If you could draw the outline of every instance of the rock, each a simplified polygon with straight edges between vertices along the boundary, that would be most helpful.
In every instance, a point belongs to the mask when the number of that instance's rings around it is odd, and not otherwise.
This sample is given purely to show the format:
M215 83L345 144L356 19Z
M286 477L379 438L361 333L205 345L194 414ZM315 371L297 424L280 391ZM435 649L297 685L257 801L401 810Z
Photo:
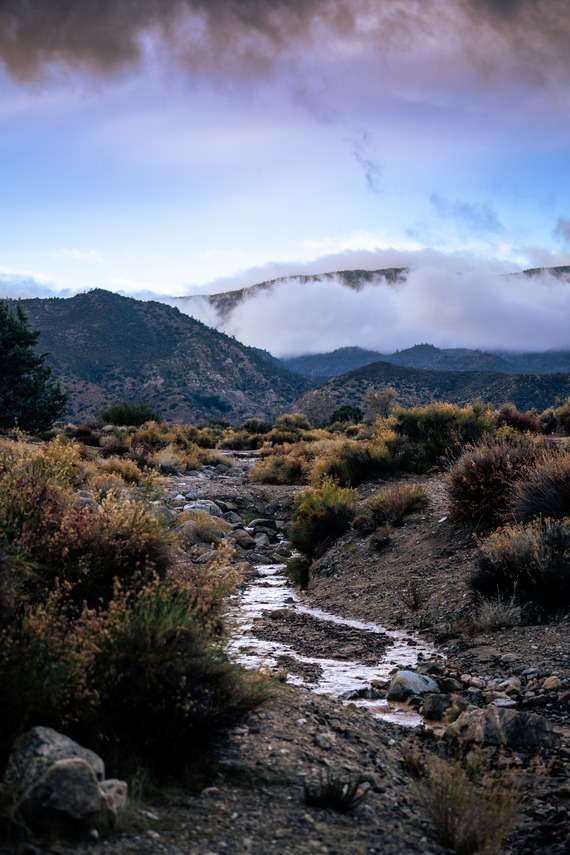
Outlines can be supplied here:
M562 688L562 681L556 676L550 676L543 681L542 685L542 689L546 691L556 691Z
M28 731L19 738L14 745L9 757L4 776L4 781L11 786L27 787L42 776L49 767L59 760L73 758L80 758L88 763L92 769L98 782L105 778L105 769L103 761L96 753L79 745L68 737L59 733L51 728L39 726Z
M43 825L50 813L62 814L74 820L89 826L105 823L105 804L100 787L92 767L84 760L78 757L55 761L43 775L26 790L18 803L18 810L29 824Z
M222 512L219 506L215 502L204 500L199 500L197 501L193 501L185 504L183 508L184 511L204 511L211 516L218 517L222 517Z
M454 693L459 692L463 690L463 683L456 679L448 676L444 676L438 681L442 692L449 693Z
M127 798L127 783L114 779L104 780L104 763L98 755L50 728L36 727L26 733L15 743L9 758L4 778L4 782L20 794L16 801L16 807L23 819L33 828L40 828L56 819L89 828L96 826L109 826L115 822L118 812L125 806Z
M126 782L118 779L108 779L100 783L100 788L104 802L104 810L107 818L107 822L113 824L116 820L118 813L126 806L128 794L128 787Z
M243 529L235 529L231 534L231 536L235 541L238 545L244 549L254 549L257 545L255 540Z
M461 695L450 693L445 694L433 694L428 696L425 700L421 709L421 713L424 718L429 721L441 721L452 722L456 720L459 716L469 705L469 701Z
M243 525L243 521L239 515L239 514L234 511L230 510L223 513L223 519L232 524L239 524Z
M536 714L493 706L483 710L475 710L463 712L458 719L447 727L445 733L446 738L468 743L480 742L490 745L503 745L516 748L554 747L559 744L560 738L548 720Z
M411 671L398 671L391 682L386 698L390 701L403 701L414 695L421 695L429 693L440 693L439 687L435 681L426 675L422 675Z
M253 529L258 528L265 528L269 529L273 531L277 531L277 525L275 521L276 520L263 518L258 518L249 523L249 527Z
M336 737L334 733L330 732L323 732L315 735L314 740L316 745L320 748L324 750L330 750L336 742Z
M255 545L257 549L262 549L266 548L270 546L270 540L267 534L263 532L256 532L253 537Z

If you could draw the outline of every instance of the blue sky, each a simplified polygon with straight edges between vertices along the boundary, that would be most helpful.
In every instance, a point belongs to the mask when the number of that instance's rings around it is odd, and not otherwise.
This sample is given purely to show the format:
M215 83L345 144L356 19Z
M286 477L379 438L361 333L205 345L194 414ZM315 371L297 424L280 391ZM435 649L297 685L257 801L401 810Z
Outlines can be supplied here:
M0 282L5 293L69 293L97 286L136 295L146 292L175 295L230 288L281 275L354 267L418 266L429 253L446 271L479 268L485 275L544 265L570 264L570 11L563 0L353 0L277 0L136 0L82 1L71 14L66 3L36 1L12 5L0 0Z

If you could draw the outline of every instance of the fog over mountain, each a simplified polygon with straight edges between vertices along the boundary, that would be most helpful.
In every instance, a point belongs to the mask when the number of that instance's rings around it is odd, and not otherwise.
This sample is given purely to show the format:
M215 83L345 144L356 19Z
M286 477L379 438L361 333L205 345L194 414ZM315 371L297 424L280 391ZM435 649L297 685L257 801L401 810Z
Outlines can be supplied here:
M354 345L387 353L426 341L439 347L464 347L488 350L542 351L552 349L570 349L570 267L539 269L511 275L500 273L490 265L457 272L449 259L447 265L426 265L412 269L379 271L360 277L345 272L286 277L233 292L172 300L180 309L249 345L265 349L279 357L310 353L322 353Z

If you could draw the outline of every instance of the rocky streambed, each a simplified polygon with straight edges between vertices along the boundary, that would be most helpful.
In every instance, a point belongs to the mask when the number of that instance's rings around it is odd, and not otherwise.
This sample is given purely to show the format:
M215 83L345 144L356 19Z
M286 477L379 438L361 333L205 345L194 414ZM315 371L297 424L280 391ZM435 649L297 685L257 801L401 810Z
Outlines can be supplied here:
M479 744L486 759L505 755L515 768L527 768L538 757L542 770L538 782L529 777L517 827L507 841L505 852L563 854L570 850L569 700L570 696L569 622L566 618L547 626L519 624L492 630L469 621L475 607L467 583L477 545L449 522L441 480L425 479L433 499L430 507L397 530L382 553L352 531L336 542L314 566L308 591L302 594L286 583L279 572L288 547L283 542L296 488L249 484L247 460L171 480L162 512L176 515L193 502L229 525L225 537L235 550L232 560L242 574L244 584L230 605L236 626L229 651L247 665L263 663L279 677L273 698L230 732L214 781L198 793L176 793L155 798L146 829L78 847L81 853L151 853L217 855L224 853L370 853L440 855L448 851L441 845L403 760L412 749L423 758L462 741L465 746ZM359 782L364 801L348 814L304 805L304 786L327 778ZM214 555L208 543L197 540L180 560L206 564ZM379 483L361 486L363 496L380 488Z

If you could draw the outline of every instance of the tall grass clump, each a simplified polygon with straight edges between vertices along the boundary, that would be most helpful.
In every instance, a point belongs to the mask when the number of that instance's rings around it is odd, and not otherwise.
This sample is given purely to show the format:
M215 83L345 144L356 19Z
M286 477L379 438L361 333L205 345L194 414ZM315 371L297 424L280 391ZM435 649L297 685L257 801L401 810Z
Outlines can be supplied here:
M528 472L539 454L538 446L530 439L523 436L509 440L502 438L486 438L477 444L468 445L459 458L450 466L445 480L450 514L455 521L481 532L491 531L511 518L511 502L516 483Z
M477 567L470 580L471 587L479 594L487 598L500 597L504 599L516 597L518 601L534 606L539 613L551 615L566 611L570 605L570 518L559 519L538 519L526 524L520 524L506 527L494 533L481 544Z
M523 796L518 773L511 769L495 770L482 763L468 763L464 758L454 759L442 757L432 757L426 762L416 761L413 765L418 774L415 789L434 826L441 845L459 855L495 855L500 852L503 841L512 829Z
M293 546L311 560L321 554L329 543L347 531L354 516L357 494L355 490L341 487L329 478L324 478L319 486L298 493L294 500L292 522L289 528L289 538Z

